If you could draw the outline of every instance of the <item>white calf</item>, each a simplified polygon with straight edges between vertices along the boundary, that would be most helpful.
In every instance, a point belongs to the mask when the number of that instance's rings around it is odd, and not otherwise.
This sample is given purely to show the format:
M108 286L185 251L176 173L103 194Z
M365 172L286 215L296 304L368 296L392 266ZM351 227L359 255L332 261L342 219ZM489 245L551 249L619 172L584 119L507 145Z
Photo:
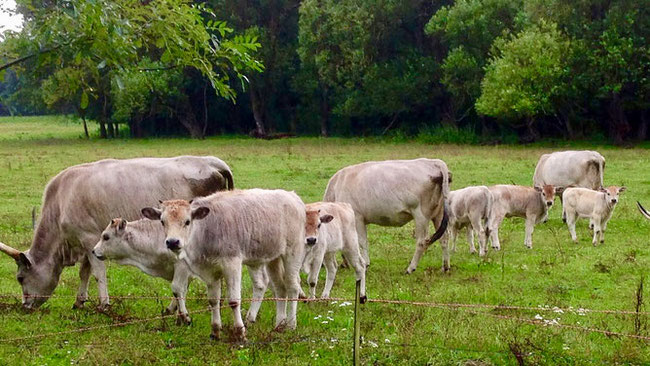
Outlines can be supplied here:
M599 241L604 244L604 233L618 201L618 197L621 192L625 191L626 187L621 187L611 186L605 189L603 188L597 191L584 188L567 188L563 194L563 220L567 225L573 241L577 243L577 238L575 228L575 224L578 218L590 218L590 226L593 226L593 236L592 243L595 247Z
M494 198L488 187L484 186L472 186L450 192L448 200L449 204L449 231L448 240L451 240L452 246L452 250L456 251L456 242L458 231L464 227L468 226L468 240L470 244L470 253L476 253L476 249L474 245L473 232L477 232L479 236L479 255L484 256L486 252L486 244L489 233L489 220Z

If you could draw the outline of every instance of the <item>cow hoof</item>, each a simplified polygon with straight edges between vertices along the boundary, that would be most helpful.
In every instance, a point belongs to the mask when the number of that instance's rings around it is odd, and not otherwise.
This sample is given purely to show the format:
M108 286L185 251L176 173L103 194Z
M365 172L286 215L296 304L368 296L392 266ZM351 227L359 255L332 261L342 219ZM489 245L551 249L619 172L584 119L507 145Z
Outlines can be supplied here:
M85 301L87 300L81 300L77 299L73 305L72 307L73 311L75 309L83 309L85 304Z
M190 317L186 314L179 314L176 321L176 324L180 326L181 325L183 325L190 326L192 322Z
M367 301L367 296L363 295L365 296L361 296L359 301L360 301L361 304L365 304Z
M450 270L449 266L443 266L442 268L442 272L445 273L449 272L449 268Z
M475 250L470 250L470 254L475 254L478 252Z
M218 341L220 339L220 335L218 333L214 334L216 333L211 333L210 335L210 339L214 341Z
M416 269L414 268L415 269L408 268L405 272L406 275L408 275L414 272L415 272Z
M284 322L281 322L275 326L274 331L277 332L281 333L285 331L287 328L286 322L282 321Z
M101 313L104 313L110 310L111 308L111 304L101 304L97 306L97 311Z

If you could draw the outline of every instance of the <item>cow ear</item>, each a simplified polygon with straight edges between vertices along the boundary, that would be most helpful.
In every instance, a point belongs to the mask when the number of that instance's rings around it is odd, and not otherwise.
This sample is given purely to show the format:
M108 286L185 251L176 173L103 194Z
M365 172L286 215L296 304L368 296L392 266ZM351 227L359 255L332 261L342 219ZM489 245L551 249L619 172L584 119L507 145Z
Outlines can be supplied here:
M190 204L192 204L194 200L192 199L187 202Z
M323 223L328 223L330 222L335 218L331 215L327 214L324 215L320 217L320 222Z
M119 227L118 225L118 230L123 231L125 230L127 224L127 220L123 219L120 222Z
M161 210L156 208L150 207L146 207L141 210L142 215L146 218L150 219L151 220L160 220L161 216Z
M541 192L543 191L541 187L535 186L534 188L537 192Z
M566 187L556 187L556 190L555 188L556 193L560 194L564 191Z
M626 192L626 186L623 186L619 188L618 191L620 193L624 192L625 190Z
M115 219L111 219L111 221L110 225L113 226L115 225Z
M162 204L163 202L163 200L158 200L159 204Z
M602 193L607 193L607 191L604 187L600 187L598 191Z
M204 218L209 214L210 210L208 207L199 207L195 209L192 212L191 216L193 220L200 220Z
M18 264L27 268L28 270L31 266L31 262L25 254L21 252L16 260Z

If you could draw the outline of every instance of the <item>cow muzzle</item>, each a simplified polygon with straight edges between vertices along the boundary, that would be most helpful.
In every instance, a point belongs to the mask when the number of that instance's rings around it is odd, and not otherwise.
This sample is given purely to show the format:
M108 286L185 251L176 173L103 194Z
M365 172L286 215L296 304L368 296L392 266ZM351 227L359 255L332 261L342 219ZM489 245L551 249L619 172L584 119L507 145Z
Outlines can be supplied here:
M617 203L617 199L613 199L612 198L611 203L616 204Z
M180 239L170 238L166 240L166 245L168 249L174 252L178 252L180 249Z
M553 203L552 201L547 201L547 206L550 207L554 204Z
M310 246L312 246L316 244L317 242L317 238L315 237L307 237L306 240L306 244Z

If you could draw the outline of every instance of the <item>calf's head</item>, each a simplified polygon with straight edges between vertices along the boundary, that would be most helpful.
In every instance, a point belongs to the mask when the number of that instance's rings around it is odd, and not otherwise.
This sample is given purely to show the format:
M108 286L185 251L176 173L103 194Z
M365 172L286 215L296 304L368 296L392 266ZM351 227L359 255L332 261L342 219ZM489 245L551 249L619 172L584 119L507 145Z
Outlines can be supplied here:
M604 193L604 197L606 201L609 205L616 205L619 199L619 194L625 191L626 187L624 186L620 187L614 186L610 186L606 188L601 187L599 191L603 193Z
M126 246L128 245L125 233L127 224L127 221L121 218L114 218L102 233L99 241L93 249L92 252L98 259L105 260L106 258L117 259L121 258L125 253Z
M151 220L160 220L165 232L165 244L169 250L178 253L187 243L193 221L205 218L209 214L210 209L204 206L192 208L192 201L180 200L169 200L162 202L161 200L160 208L146 207L141 210L143 216Z
M318 233L320 228L322 224L328 223L332 221L334 217L332 215L326 214L321 216L320 211L322 210L307 210L306 213L305 238L305 245L312 246L317 244Z
M543 201L546 206L550 208L553 205L555 196L556 194L560 194L564 189L559 187L557 189L552 185L545 185L541 187L537 186L533 187L540 195L541 200Z

